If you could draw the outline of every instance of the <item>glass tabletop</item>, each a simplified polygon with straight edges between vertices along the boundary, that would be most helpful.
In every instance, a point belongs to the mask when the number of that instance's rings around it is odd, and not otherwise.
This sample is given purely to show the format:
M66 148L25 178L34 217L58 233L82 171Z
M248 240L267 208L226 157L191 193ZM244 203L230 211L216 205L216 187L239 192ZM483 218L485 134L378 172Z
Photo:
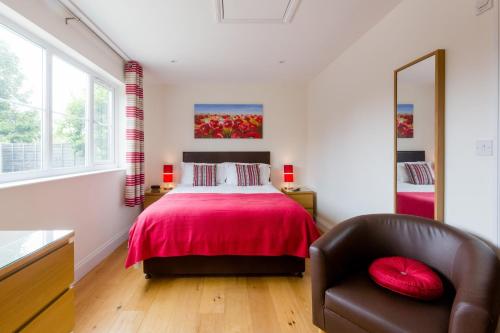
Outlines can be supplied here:
M0 230L0 270L19 260L36 252L53 242L62 238L66 237L73 232L70 230L53 230L21 231L6 231Z

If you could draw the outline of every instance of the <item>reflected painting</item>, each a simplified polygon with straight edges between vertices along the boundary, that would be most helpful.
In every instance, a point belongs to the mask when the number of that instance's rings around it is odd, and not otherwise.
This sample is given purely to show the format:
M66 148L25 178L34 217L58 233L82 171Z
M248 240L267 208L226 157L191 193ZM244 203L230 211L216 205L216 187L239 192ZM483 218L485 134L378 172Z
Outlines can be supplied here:
M397 138L413 138L414 136L413 118L414 104L397 104Z
M194 109L195 113L194 118L194 132L195 138L206 139L261 139L263 136L263 104L195 104Z

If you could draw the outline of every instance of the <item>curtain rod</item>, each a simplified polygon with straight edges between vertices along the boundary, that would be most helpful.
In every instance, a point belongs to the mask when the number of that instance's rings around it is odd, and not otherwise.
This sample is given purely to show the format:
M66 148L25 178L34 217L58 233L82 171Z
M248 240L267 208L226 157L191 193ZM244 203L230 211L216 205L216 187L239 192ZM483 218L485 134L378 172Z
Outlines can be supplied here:
M125 61L130 61L131 59L126 53L91 20L83 13L83 11L70 0L57 0L55 1L66 10L72 17L65 17L65 22L67 25L69 21L74 20L81 23L84 26L93 34L110 48L114 52L119 56Z

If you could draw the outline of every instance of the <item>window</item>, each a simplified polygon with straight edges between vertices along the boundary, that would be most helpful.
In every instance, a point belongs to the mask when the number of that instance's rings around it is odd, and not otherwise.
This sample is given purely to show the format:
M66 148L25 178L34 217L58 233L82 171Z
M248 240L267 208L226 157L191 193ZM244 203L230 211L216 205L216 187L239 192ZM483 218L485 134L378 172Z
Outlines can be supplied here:
M57 57L53 57L52 64L52 168L81 167L86 165L86 138L88 118L88 97L89 75L69 64Z
M94 161L97 163L105 163L110 161L112 157L111 151L112 147L113 119L112 120L113 112L113 93L111 89L100 83L95 82L94 85L94 114L93 118L94 126Z
M30 170L36 170L41 168L41 157L42 119L44 111L43 106L44 59L45 53L41 47L29 41L6 28L0 27L0 173L9 173Z
M115 86L83 65L42 41L33 42L26 33L20 34L0 23L0 182L79 172L111 167L115 167Z

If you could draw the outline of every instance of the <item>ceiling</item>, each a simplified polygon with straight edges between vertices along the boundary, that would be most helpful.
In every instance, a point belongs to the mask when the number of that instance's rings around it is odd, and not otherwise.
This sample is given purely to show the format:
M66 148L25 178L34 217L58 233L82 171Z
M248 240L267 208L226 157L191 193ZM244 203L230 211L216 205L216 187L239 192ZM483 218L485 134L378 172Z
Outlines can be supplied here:
M311 79L394 8L402 0L302 0L290 23L221 23L217 21L216 7L221 0L71 0L81 10L131 58L142 63L150 81L167 83L238 82L307 81ZM227 0L225 7L233 18L243 19L268 18L273 19L283 11L283 6L288 4L289 0Z
M272 1L260 0L254 0L254 3L250 0L222 0L220 3L224 13L224 16L231 19L259 18L264 19L274 19L283 17L287 7L289 0L276 0Z
M300 3L300 0L211 0L216 2L217 8L217 17L219 22L238 23L288 23L292 20L297 9Z

